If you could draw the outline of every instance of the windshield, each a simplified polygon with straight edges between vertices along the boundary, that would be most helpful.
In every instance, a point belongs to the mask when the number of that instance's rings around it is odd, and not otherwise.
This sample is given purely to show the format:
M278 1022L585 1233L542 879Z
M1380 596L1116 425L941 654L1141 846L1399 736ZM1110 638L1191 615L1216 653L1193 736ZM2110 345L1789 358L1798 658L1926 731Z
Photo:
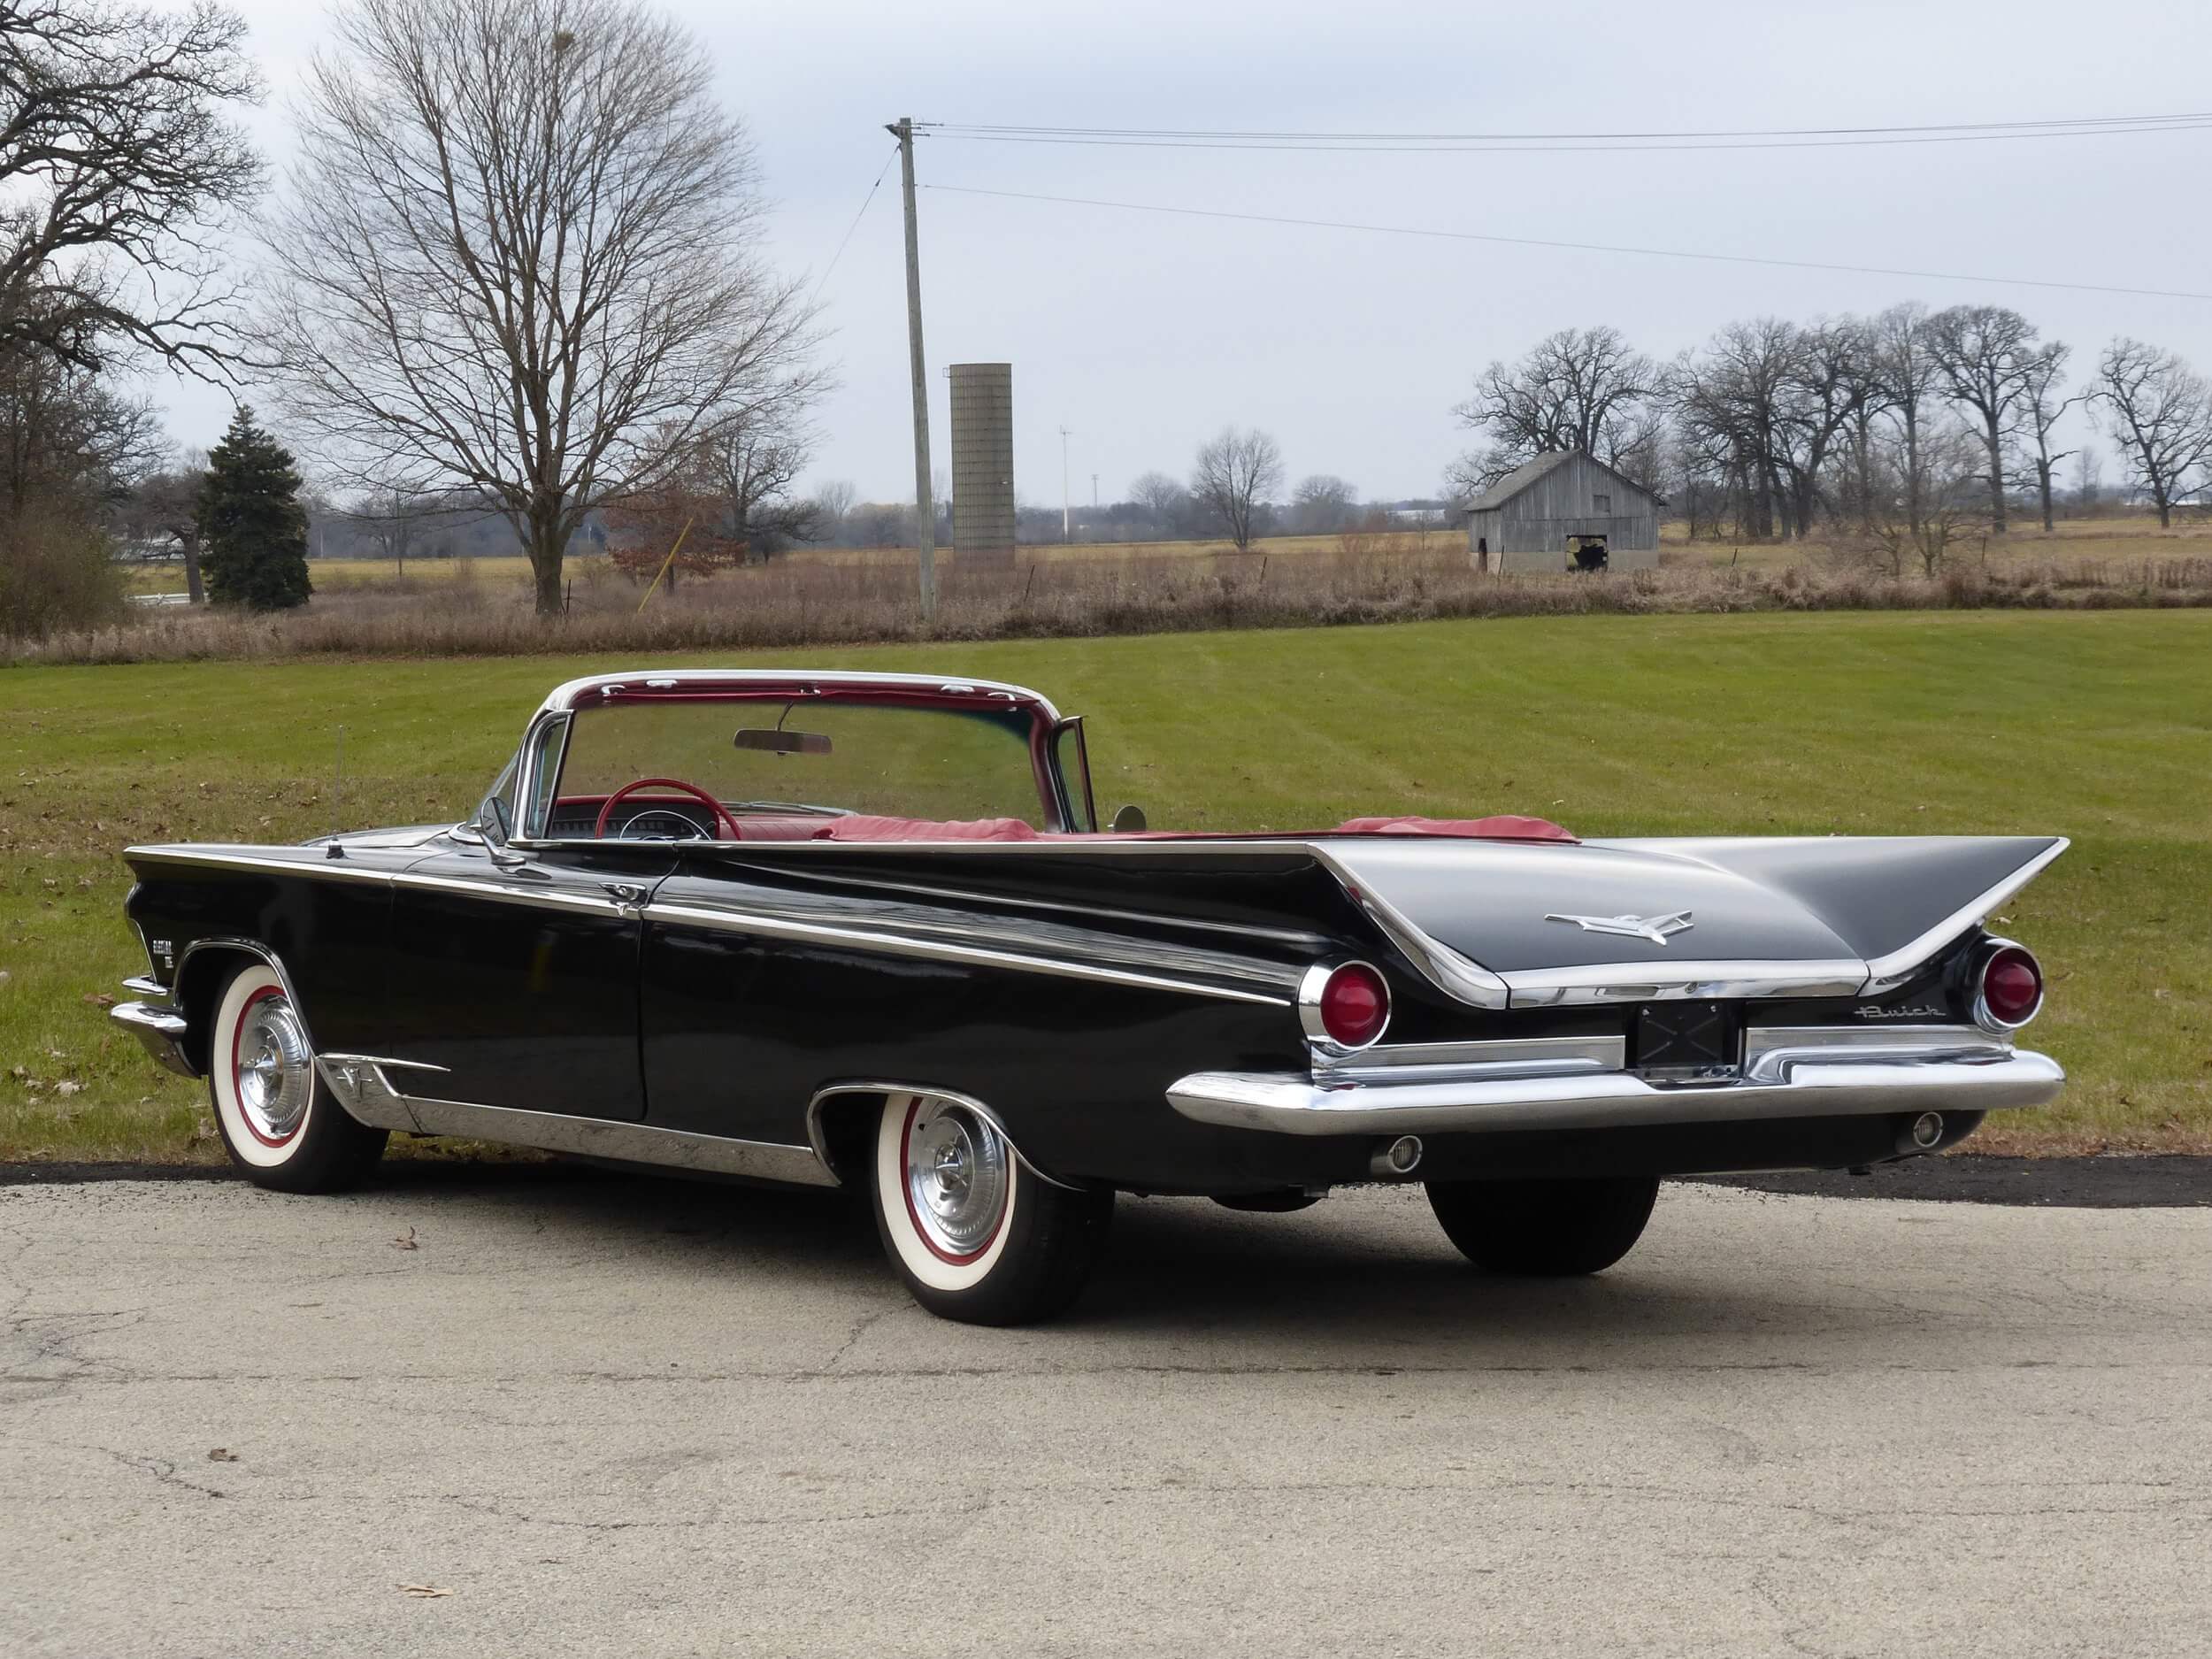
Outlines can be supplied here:
M640 779L669 779L696 786L740 816L848 812L939 820L1010 818L1048 828L1030 750L1032 711L1021 707L938 709L804 698L791 703L757 699L617 703L580 710L573 716L554 793L562 804L602 798Z

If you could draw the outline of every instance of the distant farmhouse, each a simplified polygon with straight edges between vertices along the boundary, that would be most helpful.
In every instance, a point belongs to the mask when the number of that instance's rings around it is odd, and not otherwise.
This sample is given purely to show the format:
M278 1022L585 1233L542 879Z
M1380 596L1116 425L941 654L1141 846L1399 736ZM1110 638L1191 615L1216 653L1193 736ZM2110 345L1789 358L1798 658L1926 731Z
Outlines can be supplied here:
M1540 456L1497 481L1467 508L1470 551L1476 569L1499 574L1649 569L1657 564L1659 496L1586 454L1555 452Z

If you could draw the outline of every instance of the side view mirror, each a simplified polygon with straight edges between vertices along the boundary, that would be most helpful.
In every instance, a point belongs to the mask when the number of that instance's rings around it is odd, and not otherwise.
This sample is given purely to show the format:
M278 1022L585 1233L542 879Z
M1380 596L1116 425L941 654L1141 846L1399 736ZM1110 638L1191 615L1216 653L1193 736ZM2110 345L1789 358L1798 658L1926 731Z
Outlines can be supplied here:
M488 796L480 806L476 826L489 840L495 840L503 843L511 838L511 822L508 804L500 795Z
M1122 806L1116 813L1111 822L1111 829L1118 833L1133 833L1146 830L1148 822L1146 815L1141 808L1133 803Z

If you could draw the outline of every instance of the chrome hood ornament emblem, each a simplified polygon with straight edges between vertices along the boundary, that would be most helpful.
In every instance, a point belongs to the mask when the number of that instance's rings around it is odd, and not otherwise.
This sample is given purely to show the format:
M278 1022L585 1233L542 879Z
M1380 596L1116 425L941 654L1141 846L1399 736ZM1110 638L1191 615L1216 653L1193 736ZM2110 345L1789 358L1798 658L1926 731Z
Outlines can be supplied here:
M1671 936L1689 930L1694 926L1690 910L1685 910L1646 918L1630 915L1607 917L1555 913L1548 913L1544 920L1573 925L1586 932L1643 939L1654 944L1664 946Z

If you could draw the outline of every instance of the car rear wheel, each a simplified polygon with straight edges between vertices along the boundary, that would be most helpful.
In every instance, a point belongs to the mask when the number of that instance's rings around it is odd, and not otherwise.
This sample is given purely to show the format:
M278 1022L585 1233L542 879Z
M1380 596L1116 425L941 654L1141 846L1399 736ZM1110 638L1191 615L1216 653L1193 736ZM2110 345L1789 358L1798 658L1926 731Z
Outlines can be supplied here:
M1596 1273L1617 1263L1636 1244L1652 1212L1658 1187L1657 1178L1629 1178L1511 1181L1432 1181L1426 1184L1431 1206L1448 1238L1472 1263L1489 1272L1525 1276L1570 1276Z
M1073 1190L1048 1182L1026 1166L993 1121L972 1106L942 1096L902 1093L886 1098L878 1130L873 1182L877 1225L887 1256L918 1302L941 1317L969 1323L1009 1326L1049 1317L1074 1301L1102 1253L1110 1222L1113 1194Z
M327 1193L356 1187L381 1156L388 1133L360 1125L340 1108L318 1077L304 1025L273 968L258 961L240 968L219 992L209 1051L209 1086L218 1126L233 1163L250 1179L264 1187L295 1193Z

